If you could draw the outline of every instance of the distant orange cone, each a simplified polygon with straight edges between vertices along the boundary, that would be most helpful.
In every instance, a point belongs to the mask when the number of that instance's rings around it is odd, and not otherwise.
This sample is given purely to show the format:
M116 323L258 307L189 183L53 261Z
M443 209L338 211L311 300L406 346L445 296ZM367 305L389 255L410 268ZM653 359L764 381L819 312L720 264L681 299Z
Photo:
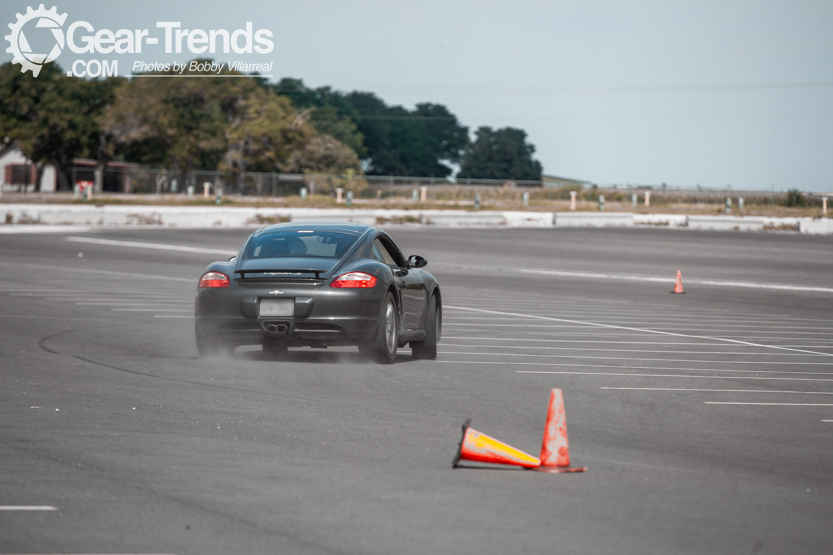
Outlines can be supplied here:
M467 419L462 428L463 433L457 454L453 462L453 468L458 467L461 460L498 464L514 465L529 468L537 468L541 462L535 457L479 432L469 427L471 421Z
M678 294L684 294L681 275L681 271L677 271L676 281L674 289L671 293Z
M576 468L569 468L570 461L566 421L562 391L556 388L551 390L549 406L546 424L544 432L540 457L541 461L540 467L535 469L544 472L558 473L569 472L586 472L586 467Z

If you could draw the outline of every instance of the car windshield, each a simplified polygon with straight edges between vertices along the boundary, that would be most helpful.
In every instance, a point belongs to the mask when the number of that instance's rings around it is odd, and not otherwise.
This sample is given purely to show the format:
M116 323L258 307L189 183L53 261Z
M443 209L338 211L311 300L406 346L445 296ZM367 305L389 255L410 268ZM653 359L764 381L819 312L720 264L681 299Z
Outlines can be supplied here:
M253 259L293 257L341 258L344 254L356 241L357 237L351 234L328 231L306 230L290 231L286 230L267 233L253 238L248 247L245 258Z

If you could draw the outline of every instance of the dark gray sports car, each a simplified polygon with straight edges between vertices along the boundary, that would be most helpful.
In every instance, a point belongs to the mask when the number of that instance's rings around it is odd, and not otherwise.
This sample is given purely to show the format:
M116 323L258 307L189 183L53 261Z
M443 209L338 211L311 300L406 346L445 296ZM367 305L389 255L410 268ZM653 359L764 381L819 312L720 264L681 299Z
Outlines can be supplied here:
M442 298L437 280L423 268L428 262L417 254L405 258L389 235L376 227L347 223L294 223L267 226L251 234L236 256L225 262L214 262L207 267L199 282L195 302L195 329L197 346L201 355L228 353L240 345L262 344L264 350L276 356L286 354L287 347L357 345L360 352L381 363L393 363L398 348L410 344L414 358L435 359L442 326Z

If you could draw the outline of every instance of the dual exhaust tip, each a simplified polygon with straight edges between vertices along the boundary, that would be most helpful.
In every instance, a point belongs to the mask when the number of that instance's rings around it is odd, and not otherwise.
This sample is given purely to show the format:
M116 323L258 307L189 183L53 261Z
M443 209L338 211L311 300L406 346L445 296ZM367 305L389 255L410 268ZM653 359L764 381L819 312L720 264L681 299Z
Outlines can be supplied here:
M265 327L266 331L271 334L285 334L289 329L286 324L267 324Z

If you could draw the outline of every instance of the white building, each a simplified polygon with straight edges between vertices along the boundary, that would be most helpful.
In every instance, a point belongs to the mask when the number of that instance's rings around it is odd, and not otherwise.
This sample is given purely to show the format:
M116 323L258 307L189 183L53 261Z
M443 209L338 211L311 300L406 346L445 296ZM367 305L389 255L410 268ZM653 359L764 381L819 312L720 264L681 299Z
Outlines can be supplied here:
M52 192L56 190L57 182L57 175L54 167L49 164L39 166L27 158L18 147L13 147L4 151L0 156L0 190L4 192L23 191L32 192L36 190L35 184L39 174L40 192Z

